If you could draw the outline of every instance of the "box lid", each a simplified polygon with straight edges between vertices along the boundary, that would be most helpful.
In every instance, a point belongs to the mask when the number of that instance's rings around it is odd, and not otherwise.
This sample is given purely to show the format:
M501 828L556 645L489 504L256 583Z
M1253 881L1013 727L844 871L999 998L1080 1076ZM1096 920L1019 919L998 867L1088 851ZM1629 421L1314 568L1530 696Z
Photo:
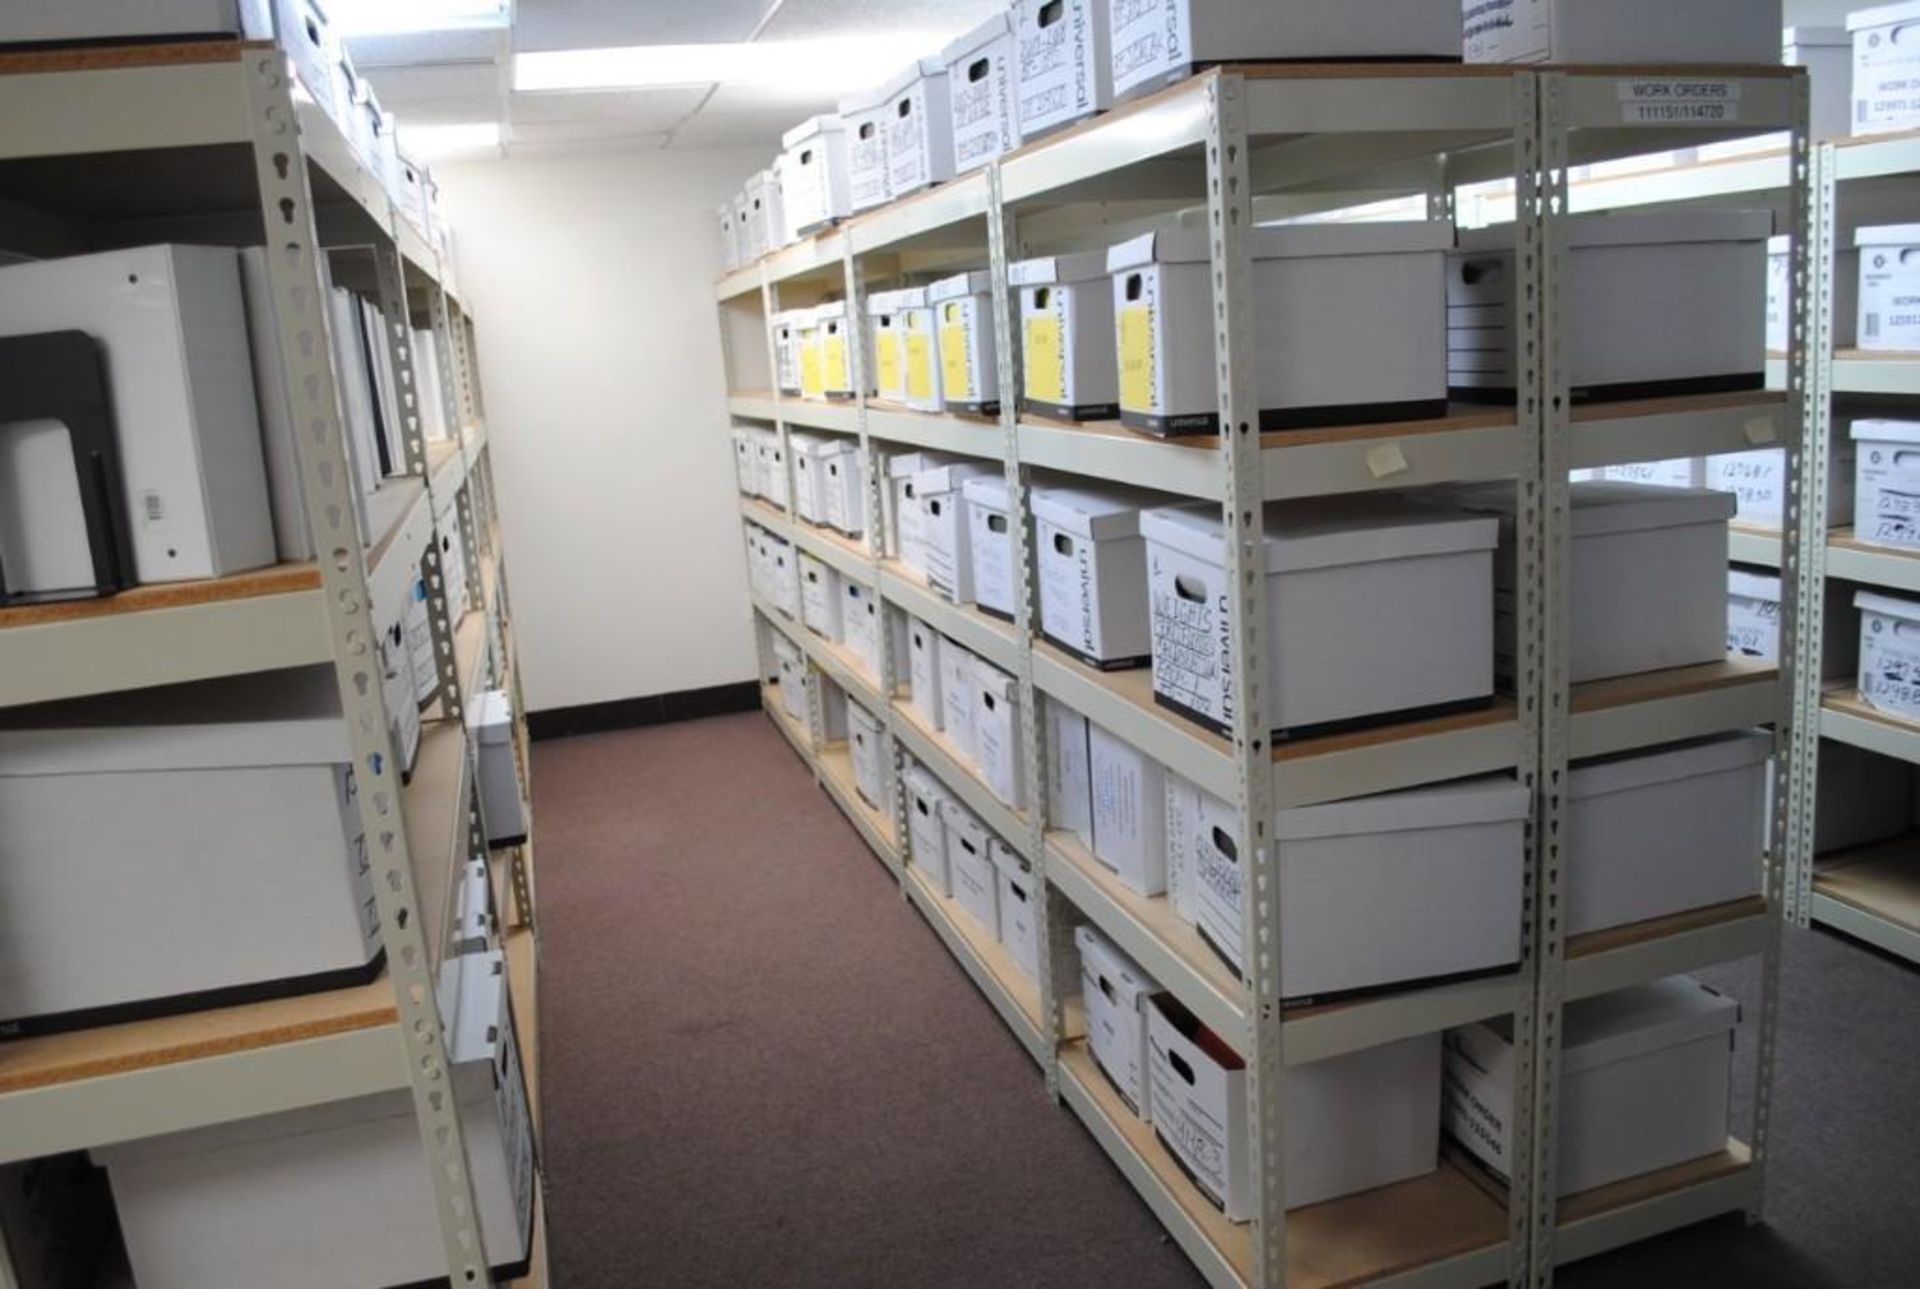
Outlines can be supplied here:
M1779 234L1768 238L1768 249L1769 255L1784 255L1789 253L1791 249L1792 239L1789 234Z
M976 462L942 462L919 471L914 476L914 486L916 493L923 497L954 492L960 489L967 480L988 475L1004 476L1000 467L984 465Z
M1028 860L996 837L989 839L989 855L995 867L1008 877L1017 879L1032 875L1032 865Z
M809 118L784 133L782 137L783 150L792 150L819 136L844 132L845 126L841 116L836 113L817 115Z
M1145 997L1159 991L1160 986L1126 954L1089 925L1083 923L1075 928L1075 940L1084 972L1094 976L1111 1002L1126 1011L1137 1011Z
M822 303L811 311L815 325L823 325L834 322L845 322L847 315L847 302L843 300Z
M1778 602L1782 597L1781 581L1778 574L1731 567L1728 574L1728 588L1730 595L1753 599Z
M1851 37L1846 26L1790 26L1783 29L1783 49L1802 47L1808 48L1831 47L1851 47ZM1920 7L1916 7L1916 12L1920 12Z
M1852 422L1849 436L1853 441L1886 442L1904 444L1920 444L1920 422L1912 422L1878 419L1857 419Z
M962 495L969 504L976 504L1003 514L1009 510L1008 491L1004 474L983 476L967 479L962 486Z
M886 472L889 478L908 478L933 469L946 462L947 458L940 454L929 452L906 452L889 454L886 459Z
M1039 286L1097 280L1108 276L1107 251L1086 251L1063 255L1034 258L1014 263L1009 270L1009 283L1016 286Z
M1494 549L1500 528L1497 519L1383 494L1369 497L1340 497L1268 503L1265 513L1268 574L1275 574L1412 557ZM1147 510L1142 513L1141 530L1145 538L1223 567L1225 558L1220 509L1210 502Z
M1578 764L1571 768L1569 790L1573 799L1585 799L1754 766L1765 762L1773 752L1774 739L1763 731L1748 730L1665 747L1650 753L1624 753Z
M975 295L990 294L992 289L991 273L985 270L975 270L954 275L932 282L926 289L929 303Z
M796 457L822 457L838 452L837 440L825 435L793 430L788 431L789 444Z
M848 722L859 726L870 737L878 737L882 729L882 722L857 702L849 699L847 709Z
M1048 487L1033 490L1032 508L1036 519L1081 537L1096 541L1140 535L1141 511L1166 500L1163 496L1143 490L1124 488L1080 488Z
M352 763L353 757L333 667L323 665L0 710L0 777L331 764Z
M982 690L1011 703L1018 700L1018 685L1014 678L990 662L976 655L971 657L971 664L976 685Z
M1881 246L1886 247L1906 247L1920 245L1920 224L1860 226L1855 230L1855 247Z
M1892 24L1920 20L1920 2L1910 1L1851 12L1847 17L1846 28L1849 33Z
M896 301L897 291L871 291L867 297L867 312L870 317L876 317L893 313L897 307Z
M1562 1071L1567 1074L1591 1069L1681 1045L1711 1035L1731 1031L1739 1021L1739 1005L1688 976L1672 976L1661 980L1572 1002L1564 1009Z
M887 87L883 84L846 96L839 101L837 109L842 120L857 114L875 111L885 106L889 99Z
M944 46L941 51L941 59L949 67L960 60L988 47L996 40L1011 37L1013 29L1011 11L1003 10Z
M1581 480L1570 484L1572 534L1575 538L1712 523L1722 523L1735 517L1738 499L1732 493L1706 489L1686 489L1618 480ZM1475 484L1439 493L1445 504L1500 517L1503 536L1510 536L1516 501L1514 487L1506 484Z
M1449 226L1433 221L1395 221L1375 223L1276 225L1257 227L1250 232L1250 254L1254 260L1330 257L1446 251L1454 240ZM1154 263L1204 263L1210 260L1209 233L1202 227L1177 227L1156 230L1112 246L1107 253L1107 268L1110 273Z
M891 293L894 309L901 311L927 308L930 302L928 288L924 285L901 288Z
M1437 786L1375 795L1346 801L1277 811L1275 838L1281 842L1483 824L1520 822L1528 815L1530 795L1511 777L1505 774L1478 777Z
M1574 215L1567 221L1570 248L1764 240L1773 235L1773 213L1763 210L1663 212L1594 213ZM1458 233L1457 248L1469 252L1513 250L1515 226L1508 222Z
M965 835L977 850L984 850L987 836L985 825L962 803L951 796L942 798L941 807L942 819L946 826Z
M1895 597L1875 592L1862 590L1855 593L1854 606L1859 609L1881 615L1894 617L1910 622L1920 623L1920 601Z
M886 99L890 103L898 99L923 79L944 78L947 74L947 64L941 57L925 57L908 66L898 73L884 85L882 91Z
M910 795L930 803L933 809L938 812L942 803L950 797L943 784L923 765L916 763L906 769L903 779Z

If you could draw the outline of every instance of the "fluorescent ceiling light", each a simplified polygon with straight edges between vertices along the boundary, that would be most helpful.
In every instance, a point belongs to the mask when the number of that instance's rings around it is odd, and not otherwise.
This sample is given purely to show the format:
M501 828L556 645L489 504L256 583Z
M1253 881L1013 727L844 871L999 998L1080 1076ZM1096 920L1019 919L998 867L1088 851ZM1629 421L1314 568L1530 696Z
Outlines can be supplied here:
M942 44L938 34L898 32L880 36L858 36L801 40L642 46L521 53L514 58L514 89L520 92L610 90L745 83L768 89L828 93L850 92L873 85Z
M470 156L496 151L501 143L501 125L496 122L431 125L401 125L399 143L409 157L419 161L430 162L464 156Z
M346 37L506 26L508 22L508 0L329 0L325 7L335 33Z

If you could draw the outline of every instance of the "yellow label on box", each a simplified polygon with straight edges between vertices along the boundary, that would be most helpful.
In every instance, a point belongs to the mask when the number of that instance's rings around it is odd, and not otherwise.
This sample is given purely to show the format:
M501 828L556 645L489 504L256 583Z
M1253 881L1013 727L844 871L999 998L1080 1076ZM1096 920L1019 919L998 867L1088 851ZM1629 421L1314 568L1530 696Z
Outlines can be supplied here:
M973 400L968 344L969 332L964 317L964 311L955 305L948 305L943 311L939 333L945 398L950 401L969 402Z
M850 391L852 382L848 367L848 356L845 336L828 336L823 343L823 380L826 389L837 392Z
M932 386L933 369L931 336L918 330L909 333L905 340L906 393L908 400L917 403L930 401L933 397Z
M1037 402L1063 406L1067 402L1065 362L1063 352L1063 325L1057 316L1046 314L1027 318L1025 330L1025 383L1028 397Z
M824 391L821 346L817 340L802 342L800 353L800 384L802 395L806 397L820 397Z
M1151 305L1140 304L1122 307L1118 317L1120 372L1120 400L1122 408L1142 412L1155 412L1153 357L1153 318Z
M898 393L902 388L902 344L898 330L888 329L879 332L875 339L876 388L883 393Z

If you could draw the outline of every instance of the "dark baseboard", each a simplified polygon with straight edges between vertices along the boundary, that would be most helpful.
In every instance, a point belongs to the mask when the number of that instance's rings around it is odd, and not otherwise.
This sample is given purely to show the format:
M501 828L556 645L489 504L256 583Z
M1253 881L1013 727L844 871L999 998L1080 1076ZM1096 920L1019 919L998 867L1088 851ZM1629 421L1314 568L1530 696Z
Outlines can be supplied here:
M760 706L760 688L753 680L738 683L621 700L528 712L529 737L536 741L670 723L755 710Z

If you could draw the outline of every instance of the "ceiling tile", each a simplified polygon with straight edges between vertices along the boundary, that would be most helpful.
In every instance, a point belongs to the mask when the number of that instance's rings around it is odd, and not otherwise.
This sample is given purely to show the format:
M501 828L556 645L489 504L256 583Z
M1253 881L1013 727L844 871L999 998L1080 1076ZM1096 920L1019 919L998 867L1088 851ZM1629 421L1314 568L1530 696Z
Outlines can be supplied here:
M925 55L938 54L940 44L965 32L1008 7L1008 0L786 0L762 35L762 39L794 39L904 31L925 31L935 38ZM881 69L875 80L884 79L898 69Z
M405 64L491 60L502 56L506 42L506 32L500 27L449 31L391 34L348 38L347 49L357 67L363 68Z
M546 124L610 122L629 130L638 125L656 132L667 130L698 106L707 91L696 87L677 87L642 91L522 94L511 95L509 112L517 133L519 125L534 123Z
M564 49L745 40L768 6L767 0L632 0L516 0L514 47L522 52Z
M456 98L497 97L503 85L504 70L500 64L481 63L465 65L436 65L371 69L365 72L384 106L403 116L421 104Z

